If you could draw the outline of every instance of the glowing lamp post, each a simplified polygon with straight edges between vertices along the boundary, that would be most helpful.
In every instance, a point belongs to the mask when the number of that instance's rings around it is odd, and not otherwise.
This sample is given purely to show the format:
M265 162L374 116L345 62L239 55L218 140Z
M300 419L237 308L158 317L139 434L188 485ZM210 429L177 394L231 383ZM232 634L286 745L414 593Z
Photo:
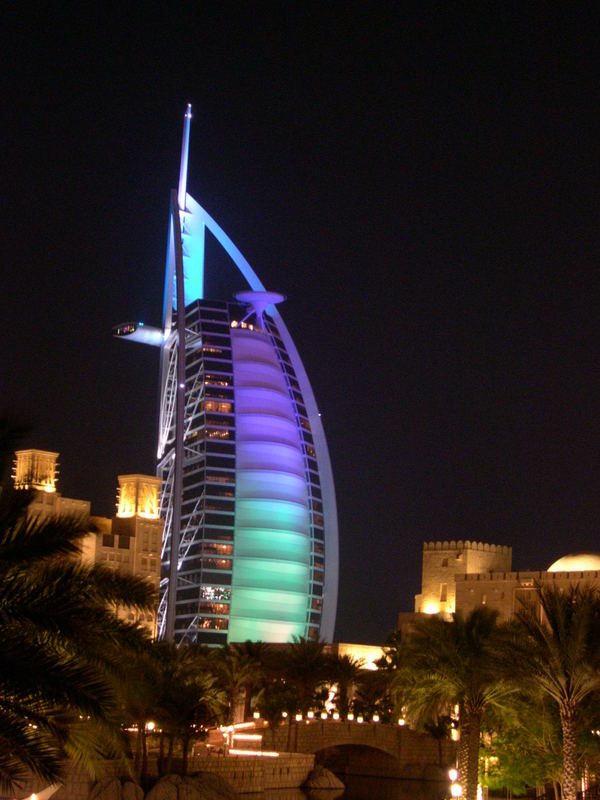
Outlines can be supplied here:
M462 785L457 782L458 776L458 772L455 768L451 768L448 772L448 776L451 782L450 789L451 797L462 797Z

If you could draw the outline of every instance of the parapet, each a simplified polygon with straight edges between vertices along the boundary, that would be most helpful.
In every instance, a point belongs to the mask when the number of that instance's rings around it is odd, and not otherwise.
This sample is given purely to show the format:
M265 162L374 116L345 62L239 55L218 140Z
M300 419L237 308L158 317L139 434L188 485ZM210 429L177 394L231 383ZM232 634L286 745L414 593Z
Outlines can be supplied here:
M423 542L423 551L440 551L447 550L454 551L473 550L497 553L508 555L512 555L512 547L508 546L491 544L483 542L479 542L466 540L452 540L448 541Z

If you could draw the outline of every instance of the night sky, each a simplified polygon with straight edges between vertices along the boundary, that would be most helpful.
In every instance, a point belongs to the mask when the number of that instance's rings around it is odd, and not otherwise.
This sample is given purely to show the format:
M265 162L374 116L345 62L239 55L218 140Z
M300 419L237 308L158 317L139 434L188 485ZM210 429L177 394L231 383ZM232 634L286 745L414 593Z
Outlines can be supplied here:
M112 325L130 319L160 325L170 188L177 184L183 115L187 101L193 104L188 190L231 236L268 288L287 294L282 313L300 350L324 420L336 483L340 530L340 585L337 640L380 643L419 590L422 543L434 539L472 539L513 546L514 569L542 569L567 552L598 549L600 506L598 309L599 199L599 17L551 4L427 4L282 2L274 3L168 3L86 11L81 4L12 4L5 23L2 139L3 212L1 317L4 327L0 377L1 405L34 426L24 444L61 452L60 490L67 496L91 499L94 514L113 514L118 473L154 471L158 370L157 351L111 338ZM214 291L224 291L227 283L215 252Z

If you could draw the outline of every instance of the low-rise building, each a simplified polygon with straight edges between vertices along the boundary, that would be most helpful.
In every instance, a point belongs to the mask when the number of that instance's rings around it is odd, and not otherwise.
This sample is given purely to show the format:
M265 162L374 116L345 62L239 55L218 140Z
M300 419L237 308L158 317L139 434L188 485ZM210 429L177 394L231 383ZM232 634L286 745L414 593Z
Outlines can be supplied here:
M600 588L600 555L589 553L572 554L561 558L542 571L512 571L512 547L465 540L451 541L424 542L423 549L421 592L415 596L415 614L400 612L397 627L406 628L420 614L440 614L449 617L455 610L467 614L478 606L485 605L498 611L500 621L509 620L521 606L523 601L535 601L536 586L552 585L567 588L575 584L590 584Z

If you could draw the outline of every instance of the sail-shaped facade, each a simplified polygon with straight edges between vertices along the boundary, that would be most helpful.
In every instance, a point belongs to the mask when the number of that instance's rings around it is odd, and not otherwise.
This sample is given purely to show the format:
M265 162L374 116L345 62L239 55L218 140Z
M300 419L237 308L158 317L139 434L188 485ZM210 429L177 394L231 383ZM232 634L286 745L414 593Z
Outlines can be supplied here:
M164 520L159 635L180 642L196 642L214 645L246 640L284 642L295 636L332 640L337 602L338 538L336 505L331 466L320 415L302 362L277 307L284 297L274 292L268 292L236 246L212 218L186 191L190 112L188 107L184 129L179 189L171 198L162 330L127 323L114 329L118 335L161 346L160 410L157 473L163 480L161 516ZM250 288L230 300L204 298L205 232L209 231L223 247Z

